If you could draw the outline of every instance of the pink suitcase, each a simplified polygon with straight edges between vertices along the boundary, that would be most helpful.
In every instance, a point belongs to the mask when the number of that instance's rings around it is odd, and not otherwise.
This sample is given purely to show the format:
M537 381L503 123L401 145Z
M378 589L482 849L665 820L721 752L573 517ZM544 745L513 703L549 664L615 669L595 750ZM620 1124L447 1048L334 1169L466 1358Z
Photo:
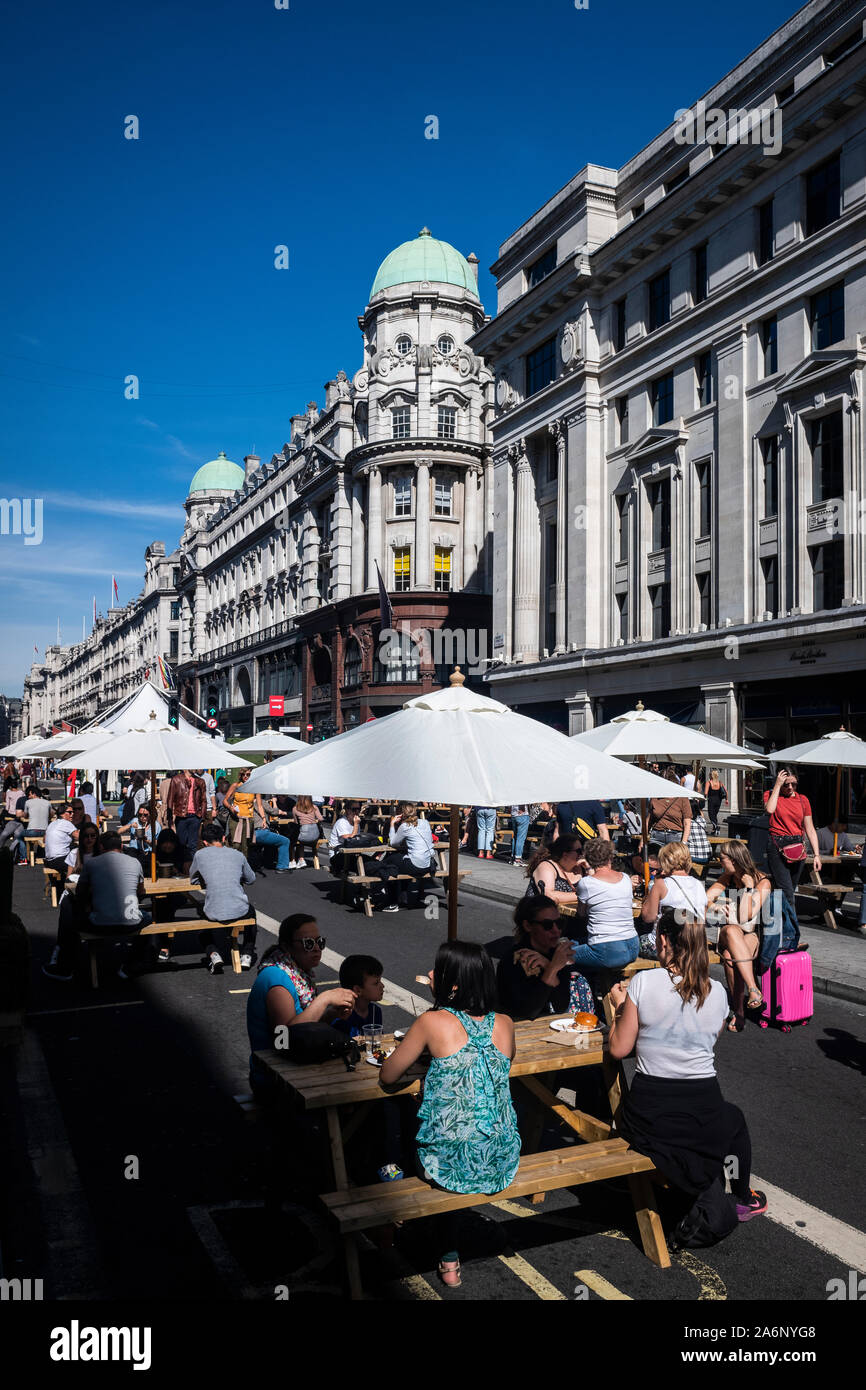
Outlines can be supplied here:
M771 967L759 977L759 986L765 1002L759 1016L760 1027L767 1028L771 1022L779 1025L784 1032L790 1032L792 1024L805 1025L813 1015L813 998L812 965L807 946L802 945L793 951L779 954Z

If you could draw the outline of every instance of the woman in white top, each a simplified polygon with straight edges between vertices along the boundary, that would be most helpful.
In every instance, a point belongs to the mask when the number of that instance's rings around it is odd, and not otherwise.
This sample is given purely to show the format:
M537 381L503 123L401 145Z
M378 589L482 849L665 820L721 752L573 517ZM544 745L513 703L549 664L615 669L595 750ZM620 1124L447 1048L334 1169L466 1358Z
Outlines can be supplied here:
M399 813L390 819L389 842L394 849L404 845L406 850L389 854L377 861L371 860L366 866L369 874L385 881L387 903L382 909L387 912L398 912L399 883L397 875L408 874L417 880L428 878L434 863L435 855L430 824L424 819L419 819L416 804L404 802Z
M764 1001L754 976L754 962L760 950L760 935L759 928L764 907L772 892L771 880L757 868L745 842L734 840L725 842L718 848L722 874L707 892L708 904L721 900L725 924L720 932L719 947L723 959L731 1002L731 1015L728 1022L728 1031L739 1032L744 1026L744 995L747 991L745 1007L752 1011L762 1009Z
M618 1061L636 1051L637 1071L617 1119L618 1130L638 1152L647 1154L670 1182L694 1196L712 1187L722 1201L725 1167L728 1163L739 1221L746 1221L766 1210L766 1197L750 1188L751 1146L747 1125L739 1108L724 1101L715 1072L714 1047L725 1020L727 1004L722 985L710 979L706 936L703 923L666 909L656 926L660 969L639 971L627 985L621 981L610 989L615 1012L609 1035L609 1054Z
M612 869L614 846L609 840L596 839L585 844L584 855L590 873L577 884L578 916L586 920L588 939L586 944L574 943L574 964L581 970L621 968L635 959L640 948L633 915L633 894L631 876Z
M641 946L645 956L651 958L655 948L655 925L663 909L669 908L702 921L706 917L707 892L702 882L690 875L692 862L687 845L680 840L661 846L658 853L660 873L654 881L642 905L641 918L644 923L651 925L652 929L647 936L641 939Z

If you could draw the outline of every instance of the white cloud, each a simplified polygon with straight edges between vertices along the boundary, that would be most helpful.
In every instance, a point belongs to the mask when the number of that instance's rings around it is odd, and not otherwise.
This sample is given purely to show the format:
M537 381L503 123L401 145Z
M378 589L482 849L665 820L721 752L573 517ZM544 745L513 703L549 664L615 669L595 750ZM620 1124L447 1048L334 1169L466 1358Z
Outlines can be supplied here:
M120 499L100 498L88 498L78 494L46 493L42 499L47 506L61 508L70 512L84 512L100 515L135 518L143 520L172 521L178 524L181 509L176 505L124 501Z

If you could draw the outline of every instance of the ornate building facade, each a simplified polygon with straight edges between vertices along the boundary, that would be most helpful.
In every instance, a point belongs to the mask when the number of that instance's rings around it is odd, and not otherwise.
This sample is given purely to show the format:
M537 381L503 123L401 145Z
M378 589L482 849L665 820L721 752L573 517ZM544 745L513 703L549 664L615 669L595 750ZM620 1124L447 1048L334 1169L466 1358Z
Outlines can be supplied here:
M866 528L863 377L866 354L866 6L834 2L809 4L620 170L587 165L503 244L497 261L498 313L471 341L496 375L493 654L500 662L489 674L491 695L574 733L632 707L637 700L724 737L768 750L845 724L866 736Z

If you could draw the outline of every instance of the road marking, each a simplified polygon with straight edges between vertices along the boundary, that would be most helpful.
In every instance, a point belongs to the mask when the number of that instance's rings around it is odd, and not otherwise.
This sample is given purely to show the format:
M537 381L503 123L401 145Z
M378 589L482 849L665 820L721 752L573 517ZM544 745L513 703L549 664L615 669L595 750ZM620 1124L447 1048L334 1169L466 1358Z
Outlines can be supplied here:
M499 1260L508 1268L543 1301L566 1301L566 1296L562 1293L530 1264L518 1254L498 1256Z
M766 1194L768 1205L766 1217L781 1225L791 1233L811 1243L840 1261L845 1266L866 1274L866 1234L806 1203L753 1174L750 1183Z
M536 1210L529 1208L520 1206L516 1203L508 1199L504 1199L490 1204L511 1215L519 1217L530 1217L536 1214Z
M245 995L251 993L251 988L234 990L227 991L233 995Z
M617 1289L606 1279L592 1270L580 1270L575 1272L574 1277L580 1281L606 1301L634 1301L631 1297Z
M27 1020L39 1017L102 1009L136 1006L144 1004L146 1000L138 999L139 1000L118 1001L114 1003L106 1003L90 1005L72 1006L66 1008L28 1012L26 1016Z
M416 1298L420 1300L435 1301L442 1301L441 1296L421 1275L412 1275L399 1280L398 1283Z
M675 1253L671 1256L673 1264L678 1264L694 1276L700 1286L698 1301L727 1301L727 1291L726 1286L716 1271L688 1251L683 1250Z

